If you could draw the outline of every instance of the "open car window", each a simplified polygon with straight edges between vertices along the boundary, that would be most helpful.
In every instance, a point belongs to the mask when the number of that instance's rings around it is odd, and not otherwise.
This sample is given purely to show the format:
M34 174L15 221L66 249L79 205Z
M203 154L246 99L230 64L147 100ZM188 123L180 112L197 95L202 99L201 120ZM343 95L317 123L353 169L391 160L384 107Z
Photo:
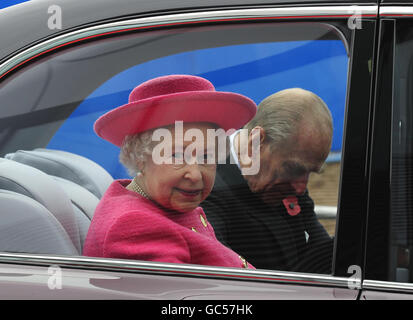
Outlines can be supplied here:
M0 228L10 232L1 232L0 251L14 252L81 255L84 241L96 205L113 179L131 179L126 170L119 162L119 149L97 136L93 130L93 123L104 113L127 102L131 90L140 83L159 76L173 74L197 75L210 80L218 91L228 91L242 94L250 98L257 104L272 93L289 88L302 88L313 92L324 100L333 117L333 138L330 152L322 171L309 176L308 193L314 203L315 214L323 230L334 239L340 181L342 143L343 139L349 60L349 50L345 36L337 27L324 23L259 23L190 27L132 33L77 45L41 58L11 75L0 84L0 156L7 160L0 162L2 173L0 188L12 198L16 197L15 193L24 195L24 202L13 210L25 213L32 209L39 218L37 229L31 226L29 217L23 214L23 223L15 230L9 227L16 222L10 217ZM22 163L46 173L48 177L27 171L25 178L12 174L20 170L17 165L8 161ZM60 186L48 196L34 190L52 187L54 183ZM16 183L9 182L15 177ZM42 233L41 239L35 236Z

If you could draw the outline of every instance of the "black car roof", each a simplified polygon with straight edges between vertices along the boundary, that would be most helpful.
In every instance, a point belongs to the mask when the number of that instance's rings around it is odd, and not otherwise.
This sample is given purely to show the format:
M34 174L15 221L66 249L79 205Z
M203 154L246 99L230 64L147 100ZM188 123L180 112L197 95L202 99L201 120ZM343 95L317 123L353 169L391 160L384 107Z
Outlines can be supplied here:
M80 26L94 24L102 21L115 20L127 16L150 16L156 14L191 11L206 9L245 8L261 7L291 3L299 5L310 4L324 4L328 3L339 4L352 3L352 0L338 1L330 0L232 0L117 0L33 0L0 10L0 42L0 61L14 52L34 42ZM62 30L50 30L47 23L50 15L48 8L53 5L58 5L62 11ZM360 0L356 3L374 3L374 1Z

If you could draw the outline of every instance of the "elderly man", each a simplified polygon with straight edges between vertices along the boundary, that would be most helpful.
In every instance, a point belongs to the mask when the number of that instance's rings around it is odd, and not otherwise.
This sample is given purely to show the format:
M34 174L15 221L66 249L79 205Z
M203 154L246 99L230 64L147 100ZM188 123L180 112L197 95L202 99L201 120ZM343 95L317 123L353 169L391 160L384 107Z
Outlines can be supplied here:
M320 273L331 273L331 262L333 247L333 241L318 221L314 212L314 204L307 191L307 185L310 173L320 171L330 151L333 130L331 114L324 102L314 93L302 89L294 88L281 91L266 98L259 104L257 115L243 128L248 130L247 140L242 140L240 131L231 137L231 152L226 164L219 164L213 192L201 205L204 209L209 222L213 225L218 239L241 255L257 268L276 270L285 270ZM259 171L255 174L249 174L247 169L251 167L251 162L258 158L250 157L254 136L258 136L259 148ZM241 148L242 142L248 140L248 148Z

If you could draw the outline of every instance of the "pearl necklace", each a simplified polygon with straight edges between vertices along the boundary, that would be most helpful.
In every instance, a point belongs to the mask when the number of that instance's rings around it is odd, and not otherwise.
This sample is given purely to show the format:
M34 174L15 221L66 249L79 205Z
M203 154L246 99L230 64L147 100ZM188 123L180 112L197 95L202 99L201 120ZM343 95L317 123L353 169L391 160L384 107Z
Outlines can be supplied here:
M129 186L131 187L134 192L138 193L144 197L144 198L149 199L150 199L149 197L143 190L140 186L135 179L137 178L134 178L130 184Z

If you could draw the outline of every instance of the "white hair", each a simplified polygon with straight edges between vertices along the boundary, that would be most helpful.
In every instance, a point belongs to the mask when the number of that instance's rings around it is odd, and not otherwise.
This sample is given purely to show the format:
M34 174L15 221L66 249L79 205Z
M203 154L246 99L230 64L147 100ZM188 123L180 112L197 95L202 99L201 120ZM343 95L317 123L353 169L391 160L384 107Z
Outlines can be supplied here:
M303 121L310 124L331 135L333 130L332 118L331 113L327 106L322 99L312 92L298 88L293 88L280 91L267 97L259 105L255 117L244 127L250 131L257 126L262 127L266 134L266 138L272 147L284 142L294 134L296 133Z
M153 134L158 128L150 130L138 134L126 136L122 144L119 156L119 160L128 171L129 175L134 176L142 171L148 158L152 156L152 153L155 147L159 142L158 140L153 141ZM216 161L224 161L229 154L230 147L229 146L229 137L225 136L225 149L223 154L219 154ZM216 151L219 152L223 150L218 149L218 134L215 138ZM220 129L216 124L210 124L214 129ZM165 127L168 128L173 128L169 127Z
M152 140L153 130L149 130L144 132L133 135L126 136L121 147L119 158L120 162L124 165L128 172L132 177L136 175L141 172L144 166L148 156L152 154L153 149L155 145Z

